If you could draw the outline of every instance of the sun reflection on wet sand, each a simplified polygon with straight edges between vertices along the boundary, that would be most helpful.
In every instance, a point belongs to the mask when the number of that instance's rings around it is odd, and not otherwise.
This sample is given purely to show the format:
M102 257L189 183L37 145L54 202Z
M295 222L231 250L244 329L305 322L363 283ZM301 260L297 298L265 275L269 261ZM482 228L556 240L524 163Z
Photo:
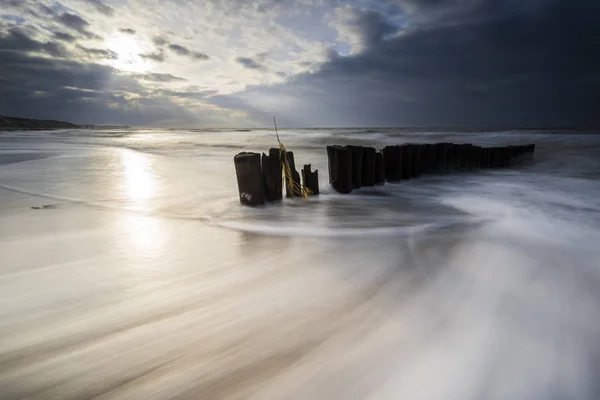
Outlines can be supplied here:
M122 149L120 155L120 160L123 167L123 178L122 187L127 199L137 204L143 203L157 193L157 182L152 169L152 160L147 156L141 153L130 150Z

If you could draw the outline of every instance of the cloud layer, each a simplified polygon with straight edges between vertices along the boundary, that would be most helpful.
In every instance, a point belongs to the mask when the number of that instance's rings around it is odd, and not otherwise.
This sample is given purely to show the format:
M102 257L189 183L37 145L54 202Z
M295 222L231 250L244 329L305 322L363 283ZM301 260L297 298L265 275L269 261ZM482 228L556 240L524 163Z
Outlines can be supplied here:
M600 25L596 21L600 6L593 0L532 0L525 2L510 0L392 0L339 2L331 0L188 1L129 0L120 3L97 0L0 0L0 114L31 117L64 119L84 123L122 123L153 126L267 126L273 114L286 126L599 126L593 101L600 95Z

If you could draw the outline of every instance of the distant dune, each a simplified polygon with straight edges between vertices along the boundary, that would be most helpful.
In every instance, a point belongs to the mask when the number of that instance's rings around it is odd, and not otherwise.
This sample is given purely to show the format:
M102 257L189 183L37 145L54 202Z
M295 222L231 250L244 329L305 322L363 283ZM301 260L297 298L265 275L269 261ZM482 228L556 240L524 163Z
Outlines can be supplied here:
M20 130L29 129L33 130L60 129L79 128L79 126L75 124L63 121L51 120L42 120L23 118L4 116L0 116L0 130Z
M104 129L125 128L129 128L129 126L114 125L79 125L64 121L52 120L43 120L24 118L5 116L0 116L0 131L15 130L41 130L64 129Z

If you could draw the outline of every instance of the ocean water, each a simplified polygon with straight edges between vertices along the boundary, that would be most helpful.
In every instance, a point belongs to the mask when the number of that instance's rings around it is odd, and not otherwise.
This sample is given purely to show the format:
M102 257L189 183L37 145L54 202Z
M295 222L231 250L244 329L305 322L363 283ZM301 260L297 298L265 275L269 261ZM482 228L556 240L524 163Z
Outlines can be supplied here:
M94 131L0 132L0 399L458 399L600 399L600 165L600 135L553 132L412 133L388 129L287 130L279 132L286 149L294 151L298 166L310 162L319 172L321 195L306 201L294 198L260 208L240 207L232 157L239 151L264 151L277 145L272 130L130 130ZM535 160L511 169L439 175L338 195L328 186L326 144L359 144L377 147L407 142L449 142L485 145L536 143Z

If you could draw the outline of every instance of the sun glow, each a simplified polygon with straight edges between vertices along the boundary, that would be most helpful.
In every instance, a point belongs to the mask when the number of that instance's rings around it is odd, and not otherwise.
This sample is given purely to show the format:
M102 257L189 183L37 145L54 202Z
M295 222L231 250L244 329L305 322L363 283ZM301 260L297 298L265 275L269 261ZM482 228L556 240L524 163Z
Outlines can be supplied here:
M121 160L124 170L123 188L127 199L139 206L152 197L156 191L157 183L152 168L152 161L146 155L131 150L123 149L121 152Z
M116 35L107 41L107 47L117 54L117 58L111 62L112 66L120 70L130 72L134 72L138 73L147 71L150 67L149 63L140 56L144 52L135 38L130 35Z

